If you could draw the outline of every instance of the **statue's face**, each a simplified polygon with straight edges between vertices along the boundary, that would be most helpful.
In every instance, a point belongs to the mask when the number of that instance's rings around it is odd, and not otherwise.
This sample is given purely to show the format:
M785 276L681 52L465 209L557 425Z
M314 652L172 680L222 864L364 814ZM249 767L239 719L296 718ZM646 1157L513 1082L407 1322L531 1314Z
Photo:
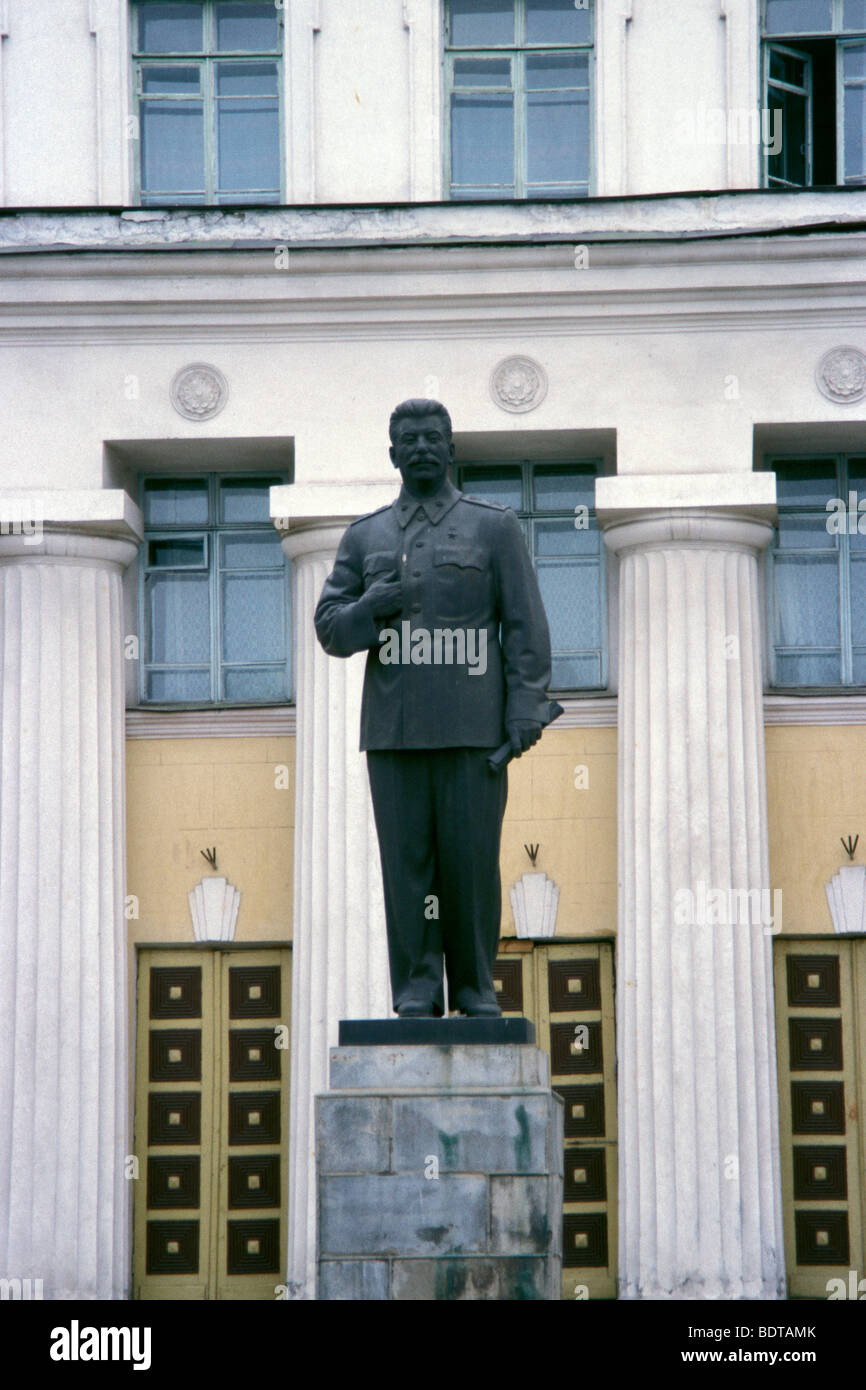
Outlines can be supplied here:
M454 447L448 436L444 420L437 413L416 418L407 417L399 421L396 440L390 450L390 457L400 472L405 485L411 493L434 493L446 478L449 464L454 458Z

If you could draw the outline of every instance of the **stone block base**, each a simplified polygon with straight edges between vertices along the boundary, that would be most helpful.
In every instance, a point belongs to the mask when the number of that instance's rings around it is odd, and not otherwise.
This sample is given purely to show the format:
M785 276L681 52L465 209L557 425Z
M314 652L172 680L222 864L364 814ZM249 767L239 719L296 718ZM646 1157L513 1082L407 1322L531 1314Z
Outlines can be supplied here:
M378 1045L331 1050L331 1091L316 1098L318 1208L318 1297L337 1300L556 1300L560 1297L563 1130L563 1102L550 1091L547 1056L533 1045Z

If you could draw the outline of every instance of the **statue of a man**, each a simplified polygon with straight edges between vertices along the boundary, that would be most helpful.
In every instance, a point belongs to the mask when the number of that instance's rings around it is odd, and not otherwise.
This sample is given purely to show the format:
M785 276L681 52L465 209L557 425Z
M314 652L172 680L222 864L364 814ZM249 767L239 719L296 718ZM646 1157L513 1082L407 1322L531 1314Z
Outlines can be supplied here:
M487 756L507 740L515 757L533 745L552 716L546 689L551 671L549 630L538 584L517 517L510 508L461 493L448 478L455 456L449 412L437 401L409 400L396 407L390 419L391 458L403 481L396 501L351 523L342 537L333 571L325 583L314 617L318 638L329 655L343 657L368 649L361 717L361 750L365 750L382 863L393 1004L400 1017L441 1016L444 1010L443 961L447 975L450 1007L473 1017L500 1016L492 975L498 945L501 909L499 858L501 827L507 796L507 771L491 772Z

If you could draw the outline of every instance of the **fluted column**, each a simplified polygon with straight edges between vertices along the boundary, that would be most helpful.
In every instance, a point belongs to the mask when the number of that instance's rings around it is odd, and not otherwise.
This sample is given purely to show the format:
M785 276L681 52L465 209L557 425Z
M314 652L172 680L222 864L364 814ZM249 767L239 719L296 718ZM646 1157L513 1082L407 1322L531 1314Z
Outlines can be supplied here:
M771 538L771 506L759 500L775 481L743 485L742 505L652 507L650 480L621 477L599 484L598 504L607 544L620 560L619 715L619 909L617 955L620 1289L622 1298L767 1299L785 1297L771 948L776 907L769 879L757 556ZM688 501L688 482L661 483L657 493ZM627 499L641 488L650 494L640 509ZM716 490L736 499L737 483L726 480ZM712 478L693 490L712 495Z
M46 527L41 539L19 534L0 535L0 1272L5 1278L42 1279L46 1299L117 1299L128 1295L130 1279L129 1183L123 1159L129 1153L127 979L125 916L125 801L122 571L137 553L137 511L122 494L64 494L78 523ZM106 522L113 498L119 520Z
M291 557L297 719L289 1186L289 1253L287 1281L291 1298L314 1298L316 1285L316 1200L314 1096L328 1087L328 1049L337 1044L337 1023L342 1018L390 1017L391 1008L380 862L364 754L359 752L360 705L365 653L344 660L327 657L317 640L312 617L323 585L334 563L338 542L352 515L336 518L296 518L282 524L284 550ZM358 512L375 508L383 501L378 488L366 507L360 501ZM298 509L299 496L289 488L277 490Z

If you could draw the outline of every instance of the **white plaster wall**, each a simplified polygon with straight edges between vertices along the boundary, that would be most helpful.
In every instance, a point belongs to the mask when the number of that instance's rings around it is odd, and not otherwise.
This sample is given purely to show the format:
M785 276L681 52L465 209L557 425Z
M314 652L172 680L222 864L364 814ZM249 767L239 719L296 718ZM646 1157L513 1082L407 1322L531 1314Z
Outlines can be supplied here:
M5 156L5 204L11 206L90 204L97 202L96 51L89 27L89 0L54 0L48 5L27 0L6 0L6 25L8 37L3 40L2 97Z
M441 84L442 0L294 0L286 7L285 120L288 202L389 202L441 197ZM758 99L758 0L598 0L596 59L596 194L607 195L757 186L758 164L755 150L699 136L693 143L682 138L683 121L714 108L754 108ZM0 0L0 93L0 124L3 128L0 195L6 206L61 206L130 202L129 43L126 0Z
M75 256L0 256L0 296L7 305L0 345L0 486L99 487L112 480L106 471L105 442L160 441L196 441L200 467L211 466L208 440L255 440L237 454L250 467L269 440L293 439L297 481L395 480L387 456L387 417L396 401L410 395L436 395L449 405L457 432L530 433L579 444L580 432L615 431L619 473L725 472L751 469L754 427L789 422L837 430L835 447L863 447L861 412L827 400L815 386L814 369L823 352L848 340L859 344L866 303L865 238L852 232L842 237L741 238L723 243L597 247L590 270L574 271L572 247L292 251L290 273L273 269L273 251L151 256L145 253L108 258L97 267ZM216 365L229 380L229 402L215 419L197 424L178 416L168 398L172 376L183 365L202 360ZM513 416L493 403L487 383L495 365L510 354L527 354L543 364L550 386L540 407Z
M339 0L338 4L325 5L317 47L316 167L318 172L316 200L326 202L364 202L397 201L409 199L409 99L408 30L403 26L403 0Z

